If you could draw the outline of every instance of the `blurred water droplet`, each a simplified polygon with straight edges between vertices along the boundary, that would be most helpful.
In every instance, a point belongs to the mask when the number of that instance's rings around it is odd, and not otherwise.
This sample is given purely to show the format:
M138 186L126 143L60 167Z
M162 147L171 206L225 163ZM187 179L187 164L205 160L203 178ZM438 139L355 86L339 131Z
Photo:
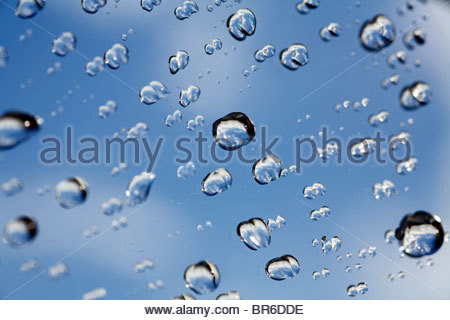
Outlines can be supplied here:
M1 46L0 47L0 68L2 68L6 67L7 62L9 55L8 57L8 53L5 47Z
M77 41L76 38L73 33L69 32L63 32L59 37L53 40L52 47L52 53L53 53L59 56L65 56L71 51L75 50Z
M20 268L19 268L21 272L28 272L36 269L39 268L40 264L38 260L33 258L30 259L21 264Z
M395 232L392 230L387 230L385 233L384 238L386 243L392 243L395 239Z
M154 268L154 262L152 261L153 260L147 259L137 263L136 264L134 267L134 271L137 273L143 273L148 271Z
M98 73L104 70L104 61L102 57L98 56L97 56L93 58L93 60L87 63L85 69L86 73L90 76L94 76Z
M69 270L66 264L62 263L59 263L49 268L48 272L48 276L53 279L56 280L58 280L69 275Z
M18 16L24 18L31 18L34 16L45 6L46 0L18 0L15 11L16 16Z
M376 127L388 121L390 116L389 112L385 111L380 111L379 113L371 115L368 120L370 125Z
M29 114L16 111L10 111L3 114L0 118L0 150L14 147L20 143L28 139L32 135L39 130L42 120L34 116Z
M113 214L119 213L122 211L122 207L123 207L121 199L116 197L113 197L109 199L109 200L102 203L101 208L102 213L108 216L115 215Z
M389 180L385 180L381 183L375 183L373 187L373 194L376 200L378 200L386 197L387 198L394 194L395 190L395 186L393 182Z
M237 291L229 291L229 292L221 294L217 296L216 300L241 300L241 296L239 292Z
M117 109L117 104L116 102L112 100L108 100L105 104L98 107L98 113L100 118L104 119L108 118L111 114L115 113Z
M16 178L12 178L2 184L0 189L5 196L12 196L16 194L21 192L23 190L24 186L23 182L20 179Z
M38 233L38 228L37 223L33 217L27 216L21 216L14 220L8 222L5 227L3 233L3 242L13 247L19 247L25 244L30 242L35 239Z
M101 287L102 288L97 288L84 294L83 293L82 300L96 300L103 299L105 298L107 293L106 289Z

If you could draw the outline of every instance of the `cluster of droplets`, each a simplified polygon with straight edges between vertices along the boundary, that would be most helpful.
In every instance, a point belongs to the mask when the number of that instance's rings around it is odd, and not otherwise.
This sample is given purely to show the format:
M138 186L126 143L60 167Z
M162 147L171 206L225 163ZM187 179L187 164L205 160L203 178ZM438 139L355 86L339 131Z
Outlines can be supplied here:
M267 225L269 229L270 233L271 232L277 229L280 229L286 225L286 219L282 216L280 215L276 215L278 216L274 219L270 218L267 221Z
M112 220L111 223L111 228L113 231L117 231L121 229L122 228L126 228L128 225L128 218L124 216L120 216L117 220Z
M378 113L370 116L369 115L368 121L371 126L376 127L381 125L382 124L386 123L389 119L390 115L388 111L383 110Z
M354 297L359 294L365 294L368 290L368 285L364 282L362 282L356 285L352 285L348 286L347 290L347 294L351 297Z
M199 11L199 7L198 6L194 1L188 0L181 5L175 8L174 13L177 19L182 20L186 19L190 17L195 13Z
M94 14L95 13L101 8L105 6L107 2L107 0L82 0L81 2L82 8L84 11L90 14Z
M394 25L391 20L387 17L381 14L380 14L365 22L362 27L360 33L360 41L364 48L370 51L380 50L383 47L390 45L394 40L396 36L396 29Z
M200 96L201 92L200 88L199 87L194 85L190 85L186 90L181 90L180 92L179 99L179 103L182 107L186 107L190 105L192 103L197 101Z
M390 68L394 69L396 68L398 64L405 64L407 60L407 55L406 51L402 50L400 50L393 54L389 55L386 59L387 63Z
M415 157L410 157L410 158L404 161L398 163L396 169L397 173L401 175L405 175L414 171L415 171L418 165L419 160Z
M336 252L340 249L342 245L342 241L338 236L334 236L330 239L329 240L326 236L322 236L321 239L321 247L323 254L327 254L332 251ZM313 247L315 247L319 244L319 240L315 237L312 242Z
M113 197L108 200L102 203L101 206L101 211L104 215L111 216L122 211L123 206L121 198Z
M307 199L314 199L317 197L325 195L326 191L326 189L324 185L320 183L316 182L309 186L305 186L303 190L303 196Z
M275 55L276 51L275 47L272 45L270 44L266 44L262 49L258 49L254 54L254 56L255 60L259 62L263 62L267 59L270 58Z
M339 151L339 145L335 142L330 142L325 145L325 148L322 148L318 147L317 149L317 153L321 159L328 159L337 155Z
M355 111L360 111L361 107L365 108L368 107L370 101L369 98L365 97L360 100L362 101L354 101L352 105L352 102L349 100L345 100L341 103L337 104L334 106L334 110L339 113L340 112L343 110L352 108Z
M331 40L333 36L334 37L338 37L342 32L342 28L339 24L335 22L332 22L326 27L321 28L319 33L322 40L327 41L327 42Z
M173 114L168 114L165 119L164 122L165 126L170 127L171 127L177 123L180 123L182 120L182 114L180 110L177 110L172 113Z
M400 101L403 107L407 110L414 110L419 108L425 106L431 102L432 98L432 91L429 85L424 82L418 81L409 86L405 87L402 91L400 97Z
M193 131L199 127L203 126L204 124L204 117L201 115L197 115L195 118L187 121L186 127L189 131Z
M126 135L128 139L136 139L144 136L147 135L148 131L148 126L146 123L142 122L138 122L138 123L129 129L127 131Z
M322 218L327 217L331 214L331 212L330 208L326 206L323 206L319 209L313 209L310 213L310 219L316 221L317 221Z
M392 181L388 180L385 180L381 183L375 183L373 187L373 194L376 200L379 200L383 198L388 198L395 193L395 185Z
M221 40L217 38L216 38L212 40L212 43L209 43L205 44L204 49L205 53L209 55L211 55L217 50L221 50L223 45Z
M320 1L318 0L302 0L301 2L297 3L296 8L297 11L302 14L306 14L309 13L310 9L315 9L320 5Z
M108 118L111 114L115 113L117 109L117 103L113 100L107 100L105 104L98 107L98 114L100 118L104 119Z
M141 102L148 105L153 104L164 98L170 93L169 91L164 84L159 81L151 81L149 84L141 88L140 93L139 92Z
M364 138L357 142L352 145L350 149L351 150L351 154L354 158L358 158L359 159L365 157L371 153L375 150L376 144L375 140L371 138Z
M175 74L180 70L181 70L185 69L189 62L189 53L183 50L181 50L176 53L176 55L170 57L169 60L169 69L171 73L171 74Z
M403 37L403 43L407 49L412 50L417 46L420 46L424 44L426 40L426 35L425 31L421 28L417 28L410 32L406 32Z
M330 274L330 270L327 268L323 268L321 272L317 271L315 271L312 273L312 277L315 281L316 280L320 279L321 275L323 278L327 278Z
M24 184L20 179L16 178L12 178L7 181L3 183L0 187L1 192L6 196L11 196L15 195L19 193L23 190L24 186Z
M149 271L153 269L155 264L153 260L149 259L146 259L137 263L136 263L133 269L136 273L144 273Z
M196 230L200 232L205 230L205 228L210 229L214 228L213 227L212 222L210 221L206 221L204 225L200 224L197 225Z
M121 173L127 170L128 166L127 164L122 162L117 166L113 167L111 171L111 176L115 177L116 176L117 176Z
M59 56L65 56L71 51L75 50L77 41L75 36L73 33L69 32L63 32L60 36L54 39L52 45L52 53L53 53Z
M87 74L92 77L97 75L97 74L105 69L104 67L105 65L104 59L100 56L96 56L90 61L86 64L85 70L86 74Z
M393 85L397 86L396 85L398 84L400 77L401 76L397 73L383 79L380 84L383 89L388 89Z
M105 51L104 56L104 60L106 64L107 65L112 69L117 69L122 65L127 63L129 59L129 53L128 49L125 45L118 43L116 43L109 49Z

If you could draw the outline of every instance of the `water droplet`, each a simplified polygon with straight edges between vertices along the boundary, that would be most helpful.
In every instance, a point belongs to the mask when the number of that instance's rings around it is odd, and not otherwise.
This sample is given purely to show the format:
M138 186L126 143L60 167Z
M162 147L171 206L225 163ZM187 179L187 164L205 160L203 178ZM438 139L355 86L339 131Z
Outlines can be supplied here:
M128 49L125 45L118 43L116 43L109 49L105 51L104 56L104 60L107 65L112 69L116 69L120 67L120 65L126 64L128 62L129 58L129 53Z
M97 288L84 294L83 293L82 299L85 300L97 300L104 299L107 293L106 289L101 287L99 288Z
M308 13L310 9L314 9L318 7L320 3L320 1L318 0L304 0L296 4L296 10L300 13L304 14Z
M137 273L143 273L153 269L154 267L154 263L153 261L149 259L146 259L142 261L137 263L136 264L134 267L134 271Z
M45 5L45 0L18 0L18 2L15 10L15 14L20 17L25 18L31 18L37 14Z
M256 182L260 184L267 184L271 182L279 179L281 174L282 166L281 160L273 154L269 154L268 156L257 161L253 164L252 170L253 176Z
M198 86L190 85L187 90L181 90L179 98L179 104L184 107L187 107L189 104L197 101L199 97L201 92L199 87Z
M316 197L325 195L326 191L325 186L322 184L317 182L310 186L305 186L303 193L304 197L308 199L315 199Z
M49 277L55 280L58 280L66 276L68 276L69 272L69 270L66 264L63 263L59 263L49 268L48 273Z
M112 100L108 100L105 104L98 107L98 113L100 118L104 119L108 118L111 114L116 112L117 108L117 104L116 102Z
M375 150L376 143L374 139L370 138L364 138L366 139L362 139L351 146L351 153L353 157L358 158L362 158L370 153Z
M319 273L321 272L315 271L312 273L312 277L314 280L318 280L319 279L321 274Z
M315 209L310 212L310 219L316 221L323 217L326 217L330 215L331 213L331 211L329 207L324 206L319 209Z
M19 268L21 272L28 272L33 270L39 268L40 264L38 260L33 258L30 259L21 264L20 268Z
M244 113L238 112L232 112L214 122L212 127L214 139L221 148L228 151L235 150L250 143L253 139L255 135L255 128L253 123Z
M237 227L237 233L240 238L249 249L254 250L259 250L257 249L268 247L271 241L271 236L268 228L266 224L263 219L257 218L253 218L246 221L241 222Z
M321 274L322 272L322 276L325 278L329 276L330 274L330 270L327 268L323 268Z
M251 10L244 8L245 9L240 9L235 13L229 17L227 23L228 29L230 33L235 39L240 41L244 40L247 36L251 36L254 34L256 27L256 18L254 14Z
M181 70L185 69L189 62L189 55L186 51L182 50L181 50L177 52L175 56L171 56L169 59L169 69L171 73L171 74L175 74L180 70Z
M6 67L7 62L9 55L8 57L8 53L5 47L1 46L0 47L0 68L2 68Z
M283 65L290 70L297 70L301 66L306 65L309 61L309 52L306 46L302 44L293 44L287 48L281 51L280 56L280 60Z
M350 273L352 271L352 267L351 266L347 266L345 269L346 274L347 273Z
M386 243L392 243L395 239L395 232L392 230L387 230L385 233L384 238Z
M84 203L87 197L89 190L89 186L87 182L83 178L79 177L74 177L61 181L56 185L55 190L55 195L56 199L60 206L66 209L69 209Z
M193 14L199 11L199 9L197 5L194 1L188 0L182 4L182 5L175 8L174 13L176 17L180 20L183 20L189 18Z
M138 122L136 125L127 130L126 134L128 139L135 139L147 135L148 131L148 126L146 123L142 122Z
M370 125L376 127L388 121L390 115L389 112L385 111L380 111L379 113L371 115L368 120Z
M115 215L113 214L118 213L122 211L122 207L123 207L121 199L116 197L113 197L109 199L109 200L102 203L101 208L102 213L108 216Z
M328 26L321 29L320 32L320 37L325 41L330 41L332 36L334 37L338 37L342 32L342 30L341 26L337 23L335 22L331 22Z
M189 176L193 176L195 173L196 169L195 164L191 161L190 161L184 165L180 165L177 170L177 174L178 178L182 179L186 179Z
M414 257L421 257L425 255L430 255L439 250L444 241L444 231L439 217L430 214L424 211L418 211L413 214L409 214L404 217L400 223L400 225L395 231L395 236L399 241L402 251L409 256Z
M359 294L364 294L368 291L368 287L366 283L362 282L357 285L357 290Z
M156 177L156 175L150 172L142 172L142 173L133 177L129 183L126 192L125 192L128 205L132 206L137 205L142 203L146 200L149 195L152 185Z
M192 264L186 268L184 275L186 286L198 294L205 294L214 291L218 287L220 280L220 274L218 269L215 264L209 261L205 260L194 264Z
M1 185L1 189L2 193L6 196L12 196L16 194L21 192L23 190L24 186L23 182L20 179L16 178L12 178L5 182Z
M379 14L370 20L366 21L363 25L360 32L360 41L364 48L370 51L373 51L389 45L392 43L396 36L396 29L394 25L391 20L387 17L381 14Z
M164 98L170 93L169 91L164 84L158 81L151 81L148 85L143 87L140 91L140 99L142 103L150 105L155 103Z
M404 279L405 277L405 273L403 271L399 271L401 272L398 272L397 277L400 279Z
M355 266L356 271L357 270L360 270L362 267L363 266L359 263L358 262Z
M82 9L86 12L92 14L96 13L100 8L106 5L107 1L108 0L83 0L81 1Z
M378 183L374 184L373 189L373 194L376 200L378 200L384 198L389 198L395 191L395 186L393 182L389 180L384 180L382 183Z
M223 168L221 168L209 173L203 180L201 186L202 192L207 195L212 196L223 192L231 187L232 183L232 177L229 171Z
M316 238L315 237L312 241L312 245L313 247L317 247L319 243L319 240Z
M264 62L267 58L270 58L275 55L276 50L274 46L270 44L268 44L263 47L263 48L258 50L254 53L254 57L256 61L260 62Z
M165 124L167 127L171 127L176 123L180 123L182 119L182 114L180 110L176 110L171 114L167 115L165 119Z
M426 34L423 28L417 28L412 31L413 32L408 32L404 34L403 39L403 43L407 49L411 50L415 48L417 44L418 45L422 45L425 43L426 39Z
M14 220L8 222L4 228L3 237L3 242L13 247L19 247L34 240L38 233L38 229L37 222L32 217L26 216L21 216Z
M418 159L414 157L412 157L407 160L404 161L397 164L397 168L396 169L398 174L404 175L408 173L412 172L417 169L418 163Z
M59 56L65 56L71 51L75 50L76 46L76 37L70 32L63 32L59 37L53 40L52 47L52 53L53 53Z
M404 88L401 93L400 100L403 107L408 110L413 110L426 105L431 102L432 98L432 92L430 86L424 82L418 82L414 83L410 86Z
M29 114L16 111L10 111L3 114L0 118L0 150L14 147L20 143L26 140L33 134L38 131L42 120L34 116Z
M265 269L267 276L274 280L280 281L286 279L295 277L299 273L300 269L300 265L297 259L291 255L283 255L283 256L275 258L267 262Z
M98 73L104 70L104 61L102 57L98 56L97 56L93 58L93 60L87 63L85 69L86 73L90 76L94 76Z
M229 291L229 292L221 294L217 296L216 300L241 300L241 296L239 292L237 291Z
M152 11L153 7L155 6L159 6L161 4L161 0L141 0L140 4L142 9L143 9L149 12Z

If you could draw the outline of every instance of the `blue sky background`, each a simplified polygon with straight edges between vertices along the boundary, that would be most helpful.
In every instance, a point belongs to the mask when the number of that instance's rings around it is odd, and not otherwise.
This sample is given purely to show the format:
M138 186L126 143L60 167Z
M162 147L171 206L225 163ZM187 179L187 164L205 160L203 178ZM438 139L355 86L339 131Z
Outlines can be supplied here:
M79 299L86 292L99 287L107 288L107 299L167 299L190 290L184 287L183 274L187 265L206 259L215 262L221 273L221 283L214 293L196 297L200 299L214 299L219 293L238 290L244 299L347 299L346 287L365 281L370 291L351 299L441 299L450 297L448 274L450 262L448 242L432 257L435 266L416 269L417 259L399 257L397 244L384 244L384 231L395 228L406 213L423 210L439 215L445 228L450 228L449 197L449 71L450 36L448 26L450 7L430 0L425 6L414 0L415 8L401 16L396 13L397 6L405 6L406 1L363 1L358 8L354 0L322 1L319 8L303 16L295 10L296 1L229 1L218 8L211 0L197 0L200 11L182 22L174 17L173 10L183 2L165 0L150 13L141 9L138 0L111 1L97 13L90 15L82 11L79 0L47 1L45 8L29 21L16 17L10 7L15 7L16 1L4 0L0 4L0 44L9 51L7 67L0 69L0 111L18 109L42 116L46 120L39 134L16 148L0 152L0 183L16 176L25 182L25 190L11 198L0 195L0 228L19 215L28 214L36 217L40 230L33 244L17 249L0 244L0 296L10 299ZM367 122L368 115L387 109L392 118L380 128L387 137L406 129L413 137L413 155L419 159L419 170L405 176L397 175L393 162L381 166L372 159L363 165L315 163L304 167L301 174L292 174L268 185L258 185L251 176L251 165L233 161L225 166L233 175L233 186L223 194L210 198L201 193L200 183L204 176L222 165L197 163L197 174L184 181L177 178L175 157L183 155L175 150L176 138L193 137L197 133L185 129L185 122L199 114L205 116L205 124L200 130L210 139L212 122L230 112L245 112L257 126L257 139L262 125L268 128L270 137L280 137L281 141L273 151L287 168L294 163L293 137L317 135L323 125L344 139L374 135L375 130ZM39 162L40 140L48 136L64 137L65 126L73 126L76 139L85 136L107 137L140 121L148 123L150 142L164 136L164 144L153 171L157 177L147 203L136 207L124 207L123 215L130 215L128 227L117 231L107 230L113 218L100 213L100 204L113 196L124 198L126 186L133 176L145 170L148 164L146 159L115 178L109 173L115 164L83 165L44 165ZM427 44L407 53L410 71L403 65L392 71L386 64L386 56L404 48L400 38L385 50L371 55L360 46L358 37L361 23L379 13L389 15L399 31L409 29L415 20L427 31ZM278 213L286 218L287 226L273 232L271 247L254 252L241 243L235 232L237 224L252 217L275 218ZM53 187L61 180L75 175L83 177L91 184L88 200L81 206L68 210L60 208L52 193L40 197L35 190L48 184ZM88 59L101 55L115 43L124 43L130 50L130 61L119 68L90 77L84 71ZM402 87L419 80L427 82L433 90L433 103L417 111L407 112L400 107L399 96ZM255 34L240 43L232 38L226 27L226 19L238 9L248 7L256 14L257 26ZM299 259L301 270L296 278L280 282L269 279L264 272L266 261L289 253ZM289 71L280 64L277 53L298 41L309 48L310 62L295 72ZM166 98L151 106L141 104L137 91L152 80L162 81L172 93ZM77 51L60 58L51 52L52 36L67 31L74 33L78 39ZM313 248L310 240L324 236L342 238L341 262L336 261L336 253L324 255L319 247ZM385 179L393 180L399 192L389 199L377 201L372 194L372 185ZM167 59L179 50L186 50L190 55L189 66L175 75L170 75ZM192 84L199 86L202 92L198 101L185 108L178 106L178 93ZM355 101L370 97L369 107L358 113L348 109L338 115L332 107L345 100ZM70 270L69 276L57 282L49 278L45 270L63 257ZM324 183L328 194L315 200L305 200L301 195L303 188L315 182ZM319 29L334 21L343 27L342 35L325 43L319 38ZM98 117L96 108L110 99L118 102L118 111L105 121ZM268 43L276 47L277 55L261 64L254 60L253 53ZM311 207L316 208L326 205L333 211L330 218L315 222L308 219ZM164 126L164 117L177 109L183 109L183 123L170 128ZM143 274L134 273L133 266L144 259L154 259L155 269ZM39 269L26 274L19 272L19 266L29 258L37 258L41 264ZM204 53L203 46L217 37L223 41L223 49L209 56ZM380 80L397 72L401 75L399 85L383 91ZM378 256L361 261L357 257L358 250L376 245ZM106 232L92 241L83 237L82 232L94 226ZM329 267L331 276L313 281L311 273ZM165 287L153 292L147 288L147 282L164 280ZM48 77L46 69L59 60L63 69ZM406 279L389 282L386 275L406 271ZM195 227L210 220L214 228L199 232ZM241 72L256 63L259 69L245 78ZM362 262L362 270L345 273L344 268ZM245 154L256 154L255 144L244 147ZM120 36L131 28L135 30L125 43ZM21 42L18 38L30 28L34 34ZM58 107L58 99L65 111L50 117ZM420 69L413 66L414 59L422 60ZM214 7L213 13L206 10L208 3ZM414 118L414 125L406 124L409 118ZM354 255L349 259L344 257L348 251Z

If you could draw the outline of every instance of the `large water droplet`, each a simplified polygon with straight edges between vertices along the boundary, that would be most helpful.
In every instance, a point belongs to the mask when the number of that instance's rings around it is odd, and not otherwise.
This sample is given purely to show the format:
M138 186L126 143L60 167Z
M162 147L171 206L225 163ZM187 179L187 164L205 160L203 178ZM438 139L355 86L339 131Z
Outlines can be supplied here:
M209 261L205 260L194 264L192 264L186 268L184 275L184 279L187 287L191 289L198 294L205 294L214 291L218 287L220 280L220 273L218 269L215 264Z
M430 86L424 82L414 82L411 86L409 86L403 89L400 96L400 101L403 107L408 110L413 110L426 105L431 102L432 98L432 92Z
M26 216L21 216L14 220L8 222L4 229L3 238L3 242L13 247L19 247L34 240L38 233L38 229L37 222L32 217Z
M254 34L256 27L256 18L254 14L251 10L245 8L243 9L239 9L237 12L230 16L227 22L228 29L230 33L235 39L240 41L244 40L247 36L251 36Z
M360 32L360 40L363 47L370 51L373 51L389 45L392 43L396 36L396 29L394 25L390 19L384 15L380 14L370 20L366 21L363 25Z
M30 18L36 15L38 11L40 11L45 6L46 0L19 0L16 6L15 14L20 17L25 18Z
M188 65L189 61L189 55L186 51L182 50L181 50L177 52L175 56L171 56L169 59L169 69L171 73L172 74L176 74L179 70L183 70Z
M170 93L169 91L164 84L158 81L151 81L148 85L143 87L140 91L140 99L142 103L150 105L151 104L155 103L164 98Z
M96 13L100 8L106 5L107 1L108 0L83 0L81 1L82 9L86 12L92 14Z
M176 17L180 20L183 20L188 18L193 14L199 11L199 9L197 5L194 1L188 0L182 4L182 5L175 8L174 13Z
M146 200L149 195L152 185L156 177L156 175L150 172L142 172L142 173L133 177L129 183L126 192L125 192L128 205L132 206L140 204Z
M180 93L179 100L179 104L184 107L186 107L191 103L196 102L200 96L201 92L201 91L199 87L194 85L190 85L187 90L181 90Z
M271 279L279 281L294 277L299 273L300 267L299 263L297 259L291 255L283 255L283 256L270 260L266 265L265 269L266 273Z
M445 233L439 217L431 215L430 213L423 211L418 211L413 214L409 214L404 217L400 223L400 225L395 231L395 236L399 241L402 251L406 254L412 257L421 257L425 255L430 255L439 250L444 241L444 235Z
M39 130L39 126L42 121L34 116L32 115L16 111L11 111L3 114L0 118L0 150L3 149L11 148L28 139L34 133Z
M203 179L201 186L202 192L207 195L212 196L223 192L232 186L232 177L229 171L223 168L220 168L210 173Z
M109 49L105 52L104 56L104 60L107 65L112 69L116 69L120 67L120 65L126 64L128 62L129 58L129 53L128 49L125 45L118 43L116 43Z
M212 133L216 142L222 149L230 151L235 150L250 143L253 139L255 135L255 128L253 123L244 113L238 112L233 112L213 122Z
M293 44L287 48L281 51L280 56L280 60L283 65L290 70L297 70L301 66L306 65L309 61L309 52L306 46L302 44Z
M279 179L281 174L282 168L282 164L280 159L271 153L270 155L255 162L252 169L253 176L256 181L260 184L267 184L271 182Z
M268 247L271 241L271 236L268 228L266 224L263 219L257 218L253 218L246 221L241 222L237 227L237 233L241 239L247 247L253 250L257 250L261 248Z
M87 182L83 178L79 177L73 177L62 181L57 184L55 188L55 195L56 199L60 206L66 209L70 209L83 203L87 198L89 190L89 186Z

